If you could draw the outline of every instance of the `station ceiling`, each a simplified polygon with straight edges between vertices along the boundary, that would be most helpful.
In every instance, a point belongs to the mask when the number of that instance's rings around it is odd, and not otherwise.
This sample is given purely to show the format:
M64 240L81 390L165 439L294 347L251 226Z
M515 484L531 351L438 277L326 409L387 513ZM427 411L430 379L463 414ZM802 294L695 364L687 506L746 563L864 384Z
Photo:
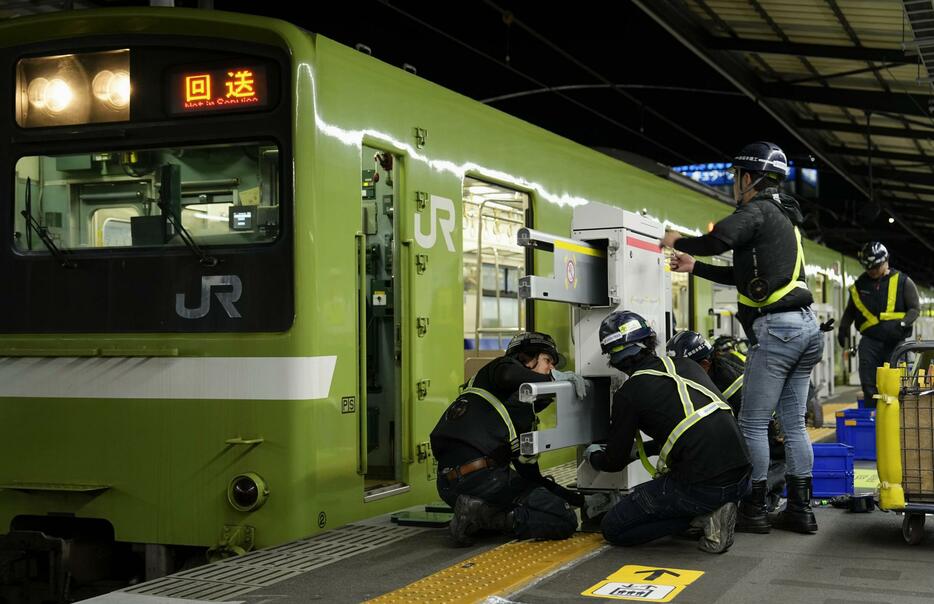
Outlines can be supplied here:
M200 5L286 19L400 67L406 65L420 76L591 147L634 154L667 166L728 161L744 144L758 139L779 143L796 165L820 169L820 195L803 201L808 236L853 256L865 240L882 240L893 254L893 263L922 283L934 285L934 94L928 66L934 67L934 7L931 0L634 0L553 4L498 0L446 3L347 0L337 3L256 2L251 0L201 0ZM141 5L134 1L0 0L0 15L9 17L71 7ZM198 0L176 0L176 6L199 6Z

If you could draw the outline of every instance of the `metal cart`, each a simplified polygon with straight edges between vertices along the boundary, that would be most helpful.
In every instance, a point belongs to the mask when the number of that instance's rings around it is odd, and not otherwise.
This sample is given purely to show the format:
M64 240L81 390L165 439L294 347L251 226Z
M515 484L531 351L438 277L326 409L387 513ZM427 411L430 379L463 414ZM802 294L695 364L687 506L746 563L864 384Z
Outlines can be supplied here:
M905 541L913 546L920 543L924 536L926 514L934 514L934 374L934 341L922 341L903 344L896 349L890 361L876 371L879 394L876 414L877 460L880 482L880 508L904 514L902 530ZM910 352L917 355L913 363L907 362Z

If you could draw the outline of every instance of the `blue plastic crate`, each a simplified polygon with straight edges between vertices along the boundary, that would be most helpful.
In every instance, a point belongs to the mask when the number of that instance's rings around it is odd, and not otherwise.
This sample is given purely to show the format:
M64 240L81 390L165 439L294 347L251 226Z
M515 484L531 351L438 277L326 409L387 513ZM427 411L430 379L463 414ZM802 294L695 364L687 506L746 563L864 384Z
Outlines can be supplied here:
M837 441L854 447L854 458L862 460L876 460L875 409L848 409L837 413Z
M846 473L853 474L854 470L854 447L841 443L819 443L812 445L814 454L814 462L813 471L816 472Z
M814 463L812 475L812 496L818 498L829 497L854 493L854 450L851 446L839 443L821 443L812 445L814 454ZM787 496L787 488L783 495Z
M826 472L814 471L812 481L812 496L822 498L854 493L854 472Z

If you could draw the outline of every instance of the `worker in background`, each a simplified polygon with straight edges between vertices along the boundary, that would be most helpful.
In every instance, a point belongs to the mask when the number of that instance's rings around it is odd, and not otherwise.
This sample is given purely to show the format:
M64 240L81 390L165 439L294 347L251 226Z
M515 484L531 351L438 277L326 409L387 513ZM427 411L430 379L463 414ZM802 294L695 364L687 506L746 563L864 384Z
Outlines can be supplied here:
M597 471L620 472L636 456L632 446L654 479L637 486L611 509L602 520L603 535L611 544L628 546L640 544L665 536L683 533L699 519L705 533L697 545L701 550L712 553L724 553L732 544L738 502L750 488L750 464L745 445L729 406L703 369L691 359L655 355L656 333L639 314L627 311L615 311L602 322L599 333L602 351L609 356L610 366L630 376L614 395L607 445L591 445L585 452L586 459ZM658 451L659 463L654 469L648 462L648 455ZM652 441L643 444L640 431L651 437Z
M456 546L472 545L474 534L483 529L502 531L516 538L563 539L574 533L579 523L571 505L581 507L585 501L579 493L567 490L542 475L536 459L519 455L519 434L535 430L538 413L552 401L525 403L517 399L520 384L566 380L574 383L578 397L584 398L587 383L577 374L556 370L564 362L550 335L536 332L524 332L512 338L503 356L490 361L463 387L460 394L445 411L430 435L431 447L439 468L437 486L440 497L454 509L449 530Z
M843 348L848 348L850 325L855 321L861 336L858 347L859 373L865 405L872 408L876 407L876 369L889 360L895 348L911 334L913 324L920 313L920 300L916 285L906 274L890 269L888 251L881 242L868 242L859 251L859 260L866 270L849 289L850 298L842 317L838 335L838 342Z
M774 527L805 533L815 532L818 526L811 508L813 450L804 425L810 374L821 358L823 345L816 318L810 307L814 301L805 281L805 260L798 226L803 220L797 201L780 190L788 169L784 152L773 143L758 142L745 146L733 160L733 195L738 207L733 213L715 224L709 234L698 237L684 237L670 230L660 243L676 250L670 265L675 272L691 272L701 278L737 287L740 302L737 316L751 344L744 373L743 401L739 424L751 453L753 489L740 506L737 531L768 533L771 528L766 506L768 469L770 464L768 425L775 410L785 432L788 498L785 509L777 516ZM693 255L710 256L721 254L733 249L733 266L716 266L695 260Z
M716 387L722 392L735 417L739 417L742 405L744 372L746 356L736 350L731 338L718 338L713 347L700 333L687 330L679 332L669 340L666 347L670 356L691 359L700 365L707 373ZM784 436L777 418L773 416L769 424L769 438L770 464L767 477L769 510L776 508L784 490L786 466L784 452Z

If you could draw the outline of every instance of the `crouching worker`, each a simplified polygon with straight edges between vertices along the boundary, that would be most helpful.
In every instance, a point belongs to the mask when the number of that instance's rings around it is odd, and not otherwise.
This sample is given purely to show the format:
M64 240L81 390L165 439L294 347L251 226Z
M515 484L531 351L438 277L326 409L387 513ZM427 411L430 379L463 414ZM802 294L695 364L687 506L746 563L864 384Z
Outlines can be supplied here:
M739 419L742 405L745 357L728 343L720 338L719 346L711 346L701 334L693 331L682 331L673 336L667 344L667 350L670 356L689 358L697 363L705 370L730 406L735 418ZM786 467L784 447L784 434L774 412L768 426L770 462L766 485L768 506L771 512L779 506L786 483ZM738 530L744 531L741 525Z
M614 396L607 446L593 445L585 451L588 460L595 470L613 472L623 470L634 457L631 452L634 442L644 465L656 478L637 486L608 512L602 522L602 533L611 544L627 546L642 544L664 536L684 533L693 526L703 525L704 534L699 543L699 549L712 553L723 553L733 544L737 503L749 491L751 466L745 444L728 405L703 369L691 359L660 357L655 354L656 334L640 315L627 311L618 311L609 315L600 326L601 347L613 367L629 376ZM657 471L649 465L645 448L660 451ZM639 431L653 438L644 446Z
M504 356L493 360L482 368L446 410L431 433L431 446L439 467L437 486L440 497L455 510L448 528L456 546L472 545L472 535L483 529L502 531L515 538L564 539L576 532L578 520L571 506L581 507L585 501L580 494L563 488L542 475L536 459L519 456L519 434L535 430L538 413L551 402L522 403L517 399L520 384L565 380L573 382L580 398L585 395L585 382L576 374L555 370L562 360L550 335L527 331L510 340Z

